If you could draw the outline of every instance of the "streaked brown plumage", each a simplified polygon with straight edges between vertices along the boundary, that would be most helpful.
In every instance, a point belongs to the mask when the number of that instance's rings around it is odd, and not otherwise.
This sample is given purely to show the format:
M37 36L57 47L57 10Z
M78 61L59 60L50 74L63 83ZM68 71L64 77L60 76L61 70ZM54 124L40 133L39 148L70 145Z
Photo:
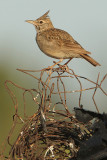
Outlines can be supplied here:
M79 58L83 58L89 62L93 65L96 66L100 65L99 63L94 60L94 59L89 56L90 52L86 51L78 42L74 40L72 36L68 33L67 32L60 29L54 28L54 27L49 17L48 16L49 11L42 16L36 20L27 20L27 22L33 24L35 26L37 33L36 37L36 41L41 51L47 55L54 58L59 59L66 59Z

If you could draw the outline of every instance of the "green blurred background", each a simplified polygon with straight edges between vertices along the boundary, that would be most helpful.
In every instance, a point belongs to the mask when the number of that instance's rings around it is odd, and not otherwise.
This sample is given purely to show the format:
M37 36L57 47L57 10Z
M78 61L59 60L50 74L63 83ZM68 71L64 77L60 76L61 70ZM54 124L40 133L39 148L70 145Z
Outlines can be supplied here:
M78 75L84 76L94 81L96 81L98 73L100 72L100 80L106 74L107 62L106 64L107 54L107 22L106 18L107 12L107 0L100 1L102 0L80 0L82 1L74 0L56 0L52 1L48 0L43 1L41 0L31 0L33 1L19 0L18 1L10 0L8 1L4 0L0 2L0 145L7 136L9 131L12 124L12 116L14 113L14 108L11 99L6 90L3 83L7 80L10 80L19 85L26 88L36 88L36 81L30 77L16 70L17 68L26 69L41 69L50 65L52 65L53 59L43 54L39 49L36 44L35 39L36 32L33 26L25 22L25 20L30 19L35 19L39 17L43 14L48 10L50 10L49 14L54 25L57 28L63 29L70 33L83 47L92 53L92 57L96 59L102 66L96 68L92 66L84 60L73 59L69 65ZM96 97L96 101L98 105L100 112L106 112L107 110L106 106L107 102L106 97L99 91ZM83 101L82 101L86 108L86 109L95 110L95 105L94 107L92 100L88 98L92 93L91 91L88 97L85 92ZM22 98L22 92L19 90L15 90L15 93L18 98L19 102L20 113L23 112L22 105L23 107ZM30 114L34 113L36 109L32 107L31 108L30 99L29 100L28 111ZM73 107L77 106L75 97L71 102L69 97L69 105ZM107 81L103 82L103 87L107 91L106 83ZM14 86L10 88L14 90Z

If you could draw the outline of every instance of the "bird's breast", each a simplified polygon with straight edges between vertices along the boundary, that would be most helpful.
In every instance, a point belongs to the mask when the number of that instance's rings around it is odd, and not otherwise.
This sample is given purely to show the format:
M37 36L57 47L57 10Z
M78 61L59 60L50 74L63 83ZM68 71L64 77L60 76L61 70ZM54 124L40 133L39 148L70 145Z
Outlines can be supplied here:
M72 50L68 50L63 47L60 43L60 41L53 38L52 39L52 35L51 37L44 35L46 36L39 34L38 33L36 37L36 41L38 45L38 46L42 52L51 57L58 59L66 59L79 57L77 58L81 57L77 54L73 53L73 52Z
M60 47L56 45L55 41L49 39L49 37L47 38L48 37L44 38L46 37L39 35L36 36L36 41L38 45L38 46L42 52L51 57L59 59L63 58L64 56L61 50L60 51Z

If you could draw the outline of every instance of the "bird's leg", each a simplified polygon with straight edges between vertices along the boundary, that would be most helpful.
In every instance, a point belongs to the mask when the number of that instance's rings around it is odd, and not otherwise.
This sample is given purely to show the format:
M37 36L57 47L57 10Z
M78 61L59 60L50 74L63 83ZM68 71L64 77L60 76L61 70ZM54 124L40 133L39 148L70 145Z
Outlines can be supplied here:
M56 65L61 66L65 66L74 58L70 58L65 64L61 65L59 64L60 62L59 63L54 61L53 61ZM62 61L61 60L61 62L62 62Z
M53 65L48 67L48 68L45 69L47 70L52 70L54 66L55 66L59 64L64 60L62 59L61 58L58 62L54 62L54 64Z
M70 58L65 64L61 65L59 63L57 64L63 72L64 74L65 71L65 69L66 71L68 67L67 64L74 58ZM55 64L57 63L55 62L54 62ZM61 74L62 74L62 73L61 72Z
M64 65L66 66L73 58L70 58Z
M54 65L51 66L55 67L54 66L59 64L64 60L62 59L61 59L57 62L53 61Z
M68 68L67 64L74 58L70 58L66 63L62 65L63 72L64 74L65 70L69 69Z

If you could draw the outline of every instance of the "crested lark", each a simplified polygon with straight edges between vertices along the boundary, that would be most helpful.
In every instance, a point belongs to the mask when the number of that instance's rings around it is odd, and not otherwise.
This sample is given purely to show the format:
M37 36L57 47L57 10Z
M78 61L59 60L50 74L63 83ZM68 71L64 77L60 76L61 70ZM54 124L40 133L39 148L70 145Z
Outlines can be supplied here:
M66 64L73 58L83 58L93 65L94 66L99 66L100 64L94 60L94 59L89 56L90 52L86 51L78 42L74 40L72 36L65 31L60 29L54 28L54 27L49 17L48 16L49 11L42 16L36 20L27 20L26 22L33 24L35 26L37 33L36 37L36 41L41 51L47 55L54 58L59 59L60 59L60 63L63 59L69 59L67 63Z

